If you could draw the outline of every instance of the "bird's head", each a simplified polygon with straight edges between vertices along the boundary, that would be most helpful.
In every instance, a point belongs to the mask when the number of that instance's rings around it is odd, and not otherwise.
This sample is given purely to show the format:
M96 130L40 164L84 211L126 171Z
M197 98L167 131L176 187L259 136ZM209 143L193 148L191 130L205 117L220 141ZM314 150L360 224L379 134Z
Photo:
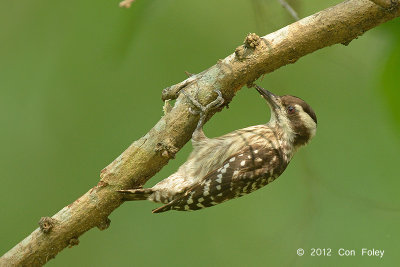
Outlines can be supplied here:
M256 90L260 93L263 98L266 99L271 109L271 119L269 123L281 127L288 135L296 147L304 145L308 143L316 133L317 123L317 118L315 113L311 107L306 102L299 98L291 95L278 96L256 85L255 86Z

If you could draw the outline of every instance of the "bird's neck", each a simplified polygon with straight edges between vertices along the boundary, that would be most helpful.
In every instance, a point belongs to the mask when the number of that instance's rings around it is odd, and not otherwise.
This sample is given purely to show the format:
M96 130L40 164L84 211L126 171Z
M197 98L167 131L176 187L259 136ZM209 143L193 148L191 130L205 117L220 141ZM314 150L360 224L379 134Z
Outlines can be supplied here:
M284 159L288 162L289 162L294 154L300 146L296 145L296 133L291 129L289 125L285 124L282 124L275 121L271 121L266 125L274 132L279 143L279 146L282 150L284 156L285 154Z

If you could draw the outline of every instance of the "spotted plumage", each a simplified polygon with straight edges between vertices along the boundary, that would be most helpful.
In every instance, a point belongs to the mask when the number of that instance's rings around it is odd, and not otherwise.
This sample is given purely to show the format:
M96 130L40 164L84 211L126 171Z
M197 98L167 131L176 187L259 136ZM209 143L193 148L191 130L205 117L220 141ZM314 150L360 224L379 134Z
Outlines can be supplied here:
M297 149L308 142L315 134L317 120L315 114L309 105L299 98L291 96L285 96L279 97L257 86L258 91L268 102L272 110L271 120L267 124L254 126L234 131L221 137L210 139L205 136L202 130L202 118L192 138L193 150L187 161L173 174L151 188L126 190L121 190L125 195L125 200L137 200L146 199L156 202L164 203L165 205L154 210L154 214L170 210L188 211L201 209L219 204L228 200L240 197L255 191L273 181L283 173ZM220 105L223 100L217 99ZM191 101L196 104L196 100Z
M273 180L283 172L287 165L279 155L280 152L276 149L272 149L258 145L256 146L248 146L225 160L220 168L214 170L205 176L200 183L194 185L178 198L176 198L166 205L155 210L154 212L162 212L170 209L181 210L196 210L216 205L231 199L239 197L252 192L264 186Z

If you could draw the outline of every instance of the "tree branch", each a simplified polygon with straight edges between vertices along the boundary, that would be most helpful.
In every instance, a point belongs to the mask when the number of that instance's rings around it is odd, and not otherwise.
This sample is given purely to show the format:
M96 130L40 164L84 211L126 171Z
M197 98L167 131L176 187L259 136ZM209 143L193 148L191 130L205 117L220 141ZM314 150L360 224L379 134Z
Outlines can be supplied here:
M51 218L41 218L40 227L0 258L0 266L39 266L44 264L66 247L76 245L80 236L87 231L94 227L104 230L110 225L109 214L123 203L121 196L116 190L137 187L142 185L162 168L190 138L199 118L188 111L189 106L180 90L185 89L189 95L200 87L199 98L204 105L214 99L213 90L218 87L228 104L239 89L246 84L250 84L263 74L271 72L285 65L296 62L301 57L324 47L340 43L346 44L366 31L400 15L399 6L385 9L368 0L349 0L303 19L261 38L254 34L248 35L243 45L236 48L235 52L203 72L195 75L180 83L163 90L163 100L177 99L175 104L146 135L132 144L116 159L101 171L99 183L78 199L61 210Z
M388 9L393 8L399 4L399 1L397 0L369 0L380 6L383 8Z

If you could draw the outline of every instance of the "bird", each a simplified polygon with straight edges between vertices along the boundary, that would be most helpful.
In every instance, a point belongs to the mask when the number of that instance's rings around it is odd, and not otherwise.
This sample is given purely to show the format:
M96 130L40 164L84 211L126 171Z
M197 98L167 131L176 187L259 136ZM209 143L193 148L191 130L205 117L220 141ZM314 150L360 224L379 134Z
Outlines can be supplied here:
M266 101L271 110L270 120L265 124L253 126L233 131L220 137L212 138L206 137L203 131L203 125L209 111L219 107L225 102L220 90L214 90L218 95L216 99L206 106L202 106L196 99L184 93L197 111L190 109L192 113L201 114L196 128L192 135L192 141L193 149L186 162L181 165L176 172L150 188L138 188L118 191L123 194L123 200L147 200L165 204L151 212L159 213L171 210L184 211L192 211L206 208L252 193L277 179L284 171L294 155L299 148L306 145L316 135L317 117L310 105L300 98L290 95L279 96L255 84L253 86Z

